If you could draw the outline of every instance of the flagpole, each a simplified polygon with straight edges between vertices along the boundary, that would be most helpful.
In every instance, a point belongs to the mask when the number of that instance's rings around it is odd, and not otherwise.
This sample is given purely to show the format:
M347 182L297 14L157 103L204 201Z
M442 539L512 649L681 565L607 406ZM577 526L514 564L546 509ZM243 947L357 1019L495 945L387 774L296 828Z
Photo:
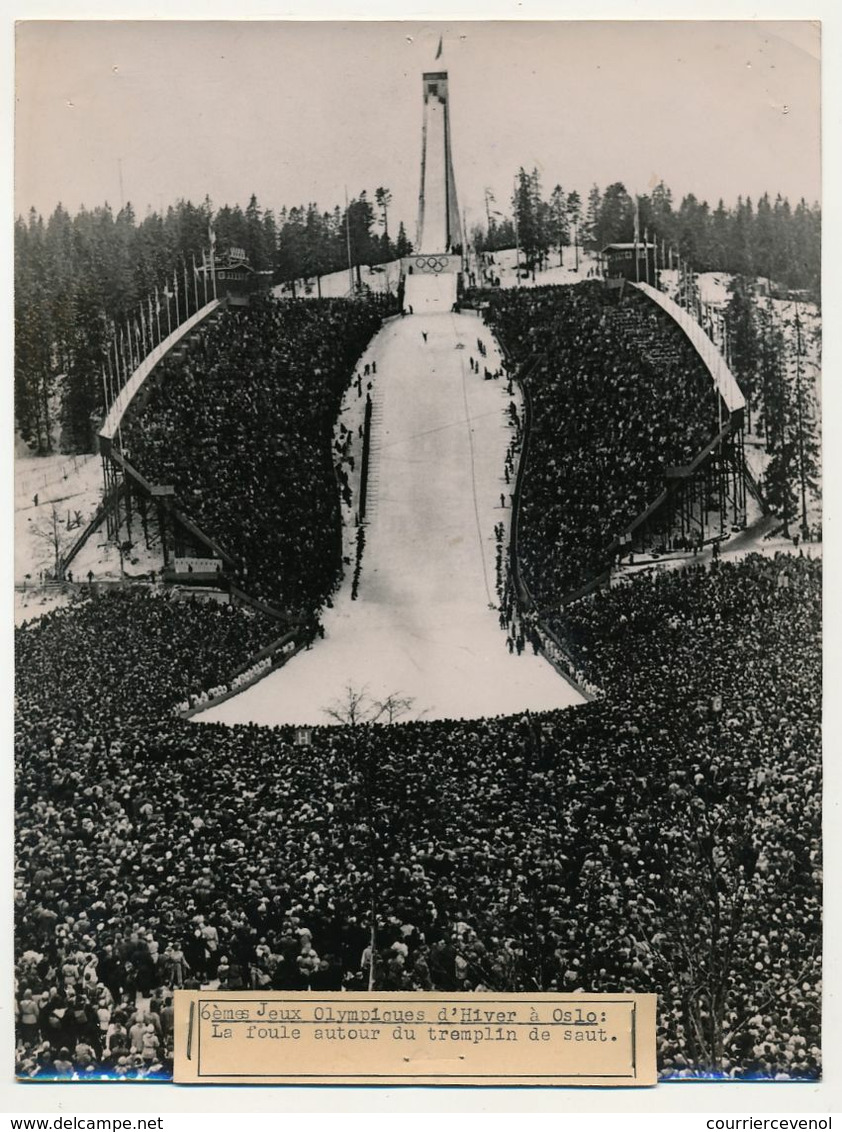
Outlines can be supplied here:
M639 258L639 204L637 194L635 194L634 203L634 246L635 268L635 282L640 283Z
M109 384L113 383L113 373L111 353L111 342L109 342L106 351L106 358L109 380ZM113 323L109 331L109 336L113 341Z
M203 275L204 297L205 306L208 302L208 270L205 250L202 248Z
M192 252L192 262L194 286L194 291L195 311L199 310L198 276L195 259L195 254Z
M124 384L126 379L126 370L125 349L123 328L120 326L119 357L119 387L117 391L118 395L120 390Z
M210 260L212 276L213 299L217 300L217 287L215 263L215 247L216 237L211 223L209 221L209 230Z
M353 296L354 290L354 282L351 258L350 221L348 195L347 186L345 186L346 222L346 240L350 290L349 294Z
M112 330L115 368L112 375L112 379L116 388L120 378L120 369L119 354L116 324L112 323Z
M116 400L116 391L118 387L118 383L119 369L116 373L109 365L109 389L111 406L112 408ZM115 360L116 358L116 330L115 332L114 340L115 352Z
M516 273L516 277L515 286L520 287L519 238L518 209L517 184L516 176L513 182L514 199L513 202L513 211L514 225L516 240L516 261L515 265Z
M178 284L178 279L177 270L174 268L174 288L175 310L175 317L176 329L180 323Z
M188 277L186 265L186 258L183 259L184 296L185 320L189 315L189 292Z
M648 250L649 243L648 232L648 225L644 230L644 244L645 266L645 280L648 286L650 283L649 261Z

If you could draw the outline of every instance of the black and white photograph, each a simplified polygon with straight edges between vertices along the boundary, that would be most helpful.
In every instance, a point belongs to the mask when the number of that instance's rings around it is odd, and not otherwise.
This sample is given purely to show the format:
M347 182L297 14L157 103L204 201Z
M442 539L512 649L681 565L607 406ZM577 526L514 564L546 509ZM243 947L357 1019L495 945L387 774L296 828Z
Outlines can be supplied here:
M817 1082L822 1077L822 293L821 25L807 20L443 21L96 20L24 20L16 26L14 242L15 1078L28 1081L171 1081L176 990L227 991L656 994L659 1081Z

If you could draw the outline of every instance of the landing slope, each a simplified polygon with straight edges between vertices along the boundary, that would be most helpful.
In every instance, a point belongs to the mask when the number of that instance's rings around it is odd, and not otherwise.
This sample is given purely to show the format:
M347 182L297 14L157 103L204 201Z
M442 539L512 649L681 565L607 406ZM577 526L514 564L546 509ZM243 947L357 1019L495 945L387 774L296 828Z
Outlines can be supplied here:
M357 599L351 599L351 569L332 607L323 617L326 638L251 689L196 718L202 721L315 724L331 722L324 709L343 700L348 684L378 701L397 693L414 701L405 718L465 718L561 707L579 702L580 697L539 655L509 653L496 608L495 524L509 519L509 487L501 476L512 431L506 417L510 400L503 380L485 380L483 369L496 370L499 362L491 336L474 314L413 315L386 324L365 357L377 363L372 382L375 422L368 526ZM485 358L477 350L478 336L487 344ZM478 374L470 366L471 356L480 364Z

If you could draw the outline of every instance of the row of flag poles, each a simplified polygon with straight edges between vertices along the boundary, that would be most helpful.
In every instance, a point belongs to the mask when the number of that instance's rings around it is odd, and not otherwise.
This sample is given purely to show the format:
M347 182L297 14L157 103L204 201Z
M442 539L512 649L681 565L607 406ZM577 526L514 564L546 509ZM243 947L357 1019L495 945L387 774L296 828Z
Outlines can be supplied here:
M106 331L108 345L102 365L103 398L106 414L117 401L130 376L148 355L190 317L217 296L215 261L215 234L211 228L209 255L202 248L202 268L198 268L194 254L190 270L186 259L182 259L181 270L175 269L171 278L139 304L137 312L119 324L112 320Z
M694 316L717 345L727 352L728 345L724 314L719 308L702 300L697 287L693 286L694 272L686 258L682 259L680 253L671 246L667 247L663 238L659 242L656 234L653 240L653 264L656 280L660 271L677 269L677 303ZM642 242L645 252L644 278L640 278L640 265L638 250L641 242L639 204L637 195L634 199L634 253L636 268L636 282L656 282L650 279L649 249L650 245L648 226L644 227Z

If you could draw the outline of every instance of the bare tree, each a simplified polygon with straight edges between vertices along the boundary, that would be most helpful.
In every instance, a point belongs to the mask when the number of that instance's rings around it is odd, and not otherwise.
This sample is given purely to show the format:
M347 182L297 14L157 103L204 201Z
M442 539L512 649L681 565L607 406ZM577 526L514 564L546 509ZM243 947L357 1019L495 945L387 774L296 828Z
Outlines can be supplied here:
M390 725L410 711L415 702L414 697L404 695L399 692L389 694L383 701L373 701L374 714L370 716L369 722Z
M411 709L415 701L413 697L407 696L398 691L389 694L382 700L374 700L369 696L367 685L359 689L348 683L342 697L323 709L324 714L337 723L354 728L362 724L382 723L390 726Z
M340 725L354 727L369 721L370 713L374 706L367 693L367 686L358 689L349 683L344 690L343 697L322 709L324 714Z
M71 544L71 537L63 522L55 504L51 504L49 513L36 520L31 526L31 534L38 558L36 566L49 566L56 578L60 576L64 554Z

